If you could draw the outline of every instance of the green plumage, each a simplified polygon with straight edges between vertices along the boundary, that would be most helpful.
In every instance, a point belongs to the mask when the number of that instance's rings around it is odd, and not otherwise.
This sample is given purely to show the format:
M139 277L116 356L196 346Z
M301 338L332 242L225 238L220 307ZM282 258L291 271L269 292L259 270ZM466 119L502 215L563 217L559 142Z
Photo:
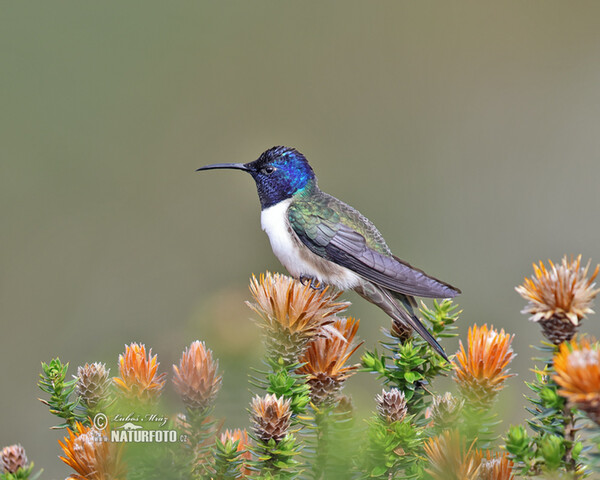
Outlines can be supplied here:
M355 209L338 199L315 188L310 195L298 195L292 202L288 211L288 216L291 226L297 233L302 232L313 241L319 240L318 245L325 246L324 241L329 242L339 230L341 225L345 225L363 236L368 247L373 250L383 255L392 256L391 252L382 236L375 226L368 219Z

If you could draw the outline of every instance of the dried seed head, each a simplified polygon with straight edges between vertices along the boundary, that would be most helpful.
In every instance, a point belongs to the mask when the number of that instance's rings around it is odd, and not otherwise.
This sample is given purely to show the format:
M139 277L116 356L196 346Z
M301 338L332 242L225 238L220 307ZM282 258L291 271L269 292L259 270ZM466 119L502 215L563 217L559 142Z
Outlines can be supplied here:
M354 374L358 367L357 365L345 365L350 357L362 343L356 345L352 343L359 326L359 319L350 318L337 318L332 328L328 328L323 332L326 336L315 338L309 345L305 353L300 359L301 367L296 371L301 374L307 375L307 382L310 388L311 399L315 405L330 405L334 403L337 395L347 378Z
M256 396L252 401L251 408L251 417L253 424L253 430L256 436L261 440L266 443L273 439L278 443L287 435L291 422L290 399L285 400L283 397L277 397L273 394L269 394L263 397Z
M21 468L27 468L28 465L28 461L25 450L20 444L14 444L16 445L7 446L2 449L0 453L0 473L7 473L14 474Z
M88 427L77 422L73 430L68 430L68 435L59 443L65 455L61 460L77 472L68 478L78 480L126 480L126 468L121 460L122 454L121 444L104 441L108 435L106 431Z
M392 325L390 329L389 334L393 337L397 338L399 341L403 343L407 341L412 338L413 330L406 324L395 319L392 319Z
M600 348L597 343L592 343L588 340L583 338L578 341L577 339L561 344L558 352L554 357L554 367L556 374L553 378L560 387L559 394L566 398L570 404L576 406L587 413L596 423L600 424Z
M431 438L427 441L424 448L429 461L429 466L426 470L432 476L434 480L478 480L478 470L482 457L481 453L476 450L472 444L467 446L466 438L459 433L458 430L446 430L439 435Z
M249 307L259 315L258 325L264 330L268 355L276 359L283 358L286 363L290 365L296 363L305 350L309 342L321 331L323 326L333 323L333 316L345 310L351 303L337 300L341 293L331 293L327 286L322 292L315 289L285 275L268 273L260 275L259 280L253 275L250 282L250 290L255 301L254 303L246 302Z
M166 380L166 373L157 375L157 371L159 364L156 355L152 356L152 349L146 354L145 345L141 344L133 343L127 347L125 353L119 356L119 369L120 377L114 377L113 380L115 384L127 399L149 403L157 401L164 387Z
M468 348L466 352L461 340L459 349L453 362L455 369L454 379L457 383L461 394L467 402L485 409L490 406L498 392L503 388L505 380L510 377L508 366L515 355L511 347L511 343L514 337L506 333L503 329L499 332L492 327L472 325L468 332Z
M438 396L434 396L429 410L430 416L433 421L435 426L442 429L455 425L459 417L464 404L464 400L453 396L450 392L446 392L444 395Z
M393 388L388 391L383 390L381 394L376 395L377 409L379 416L388 423L400 422L404 420L408 411L407 405L404 392L403 392L396 388Z
M79 366L77 372L77 382L76 384L77 392L83 403L89 411L95 411L101 404L106 402L108 398L109 390L111 383L109 376L110 370L106 368L105 364L97 362L90 364L87 363L83 366Z
M591 276L587 277L590 265L589 260L585 267L581 267L581 255L569 261L565 254L560 264L556 265L550 260L548 270L541 261L538 266L534 263L534 277L525 279L523 285L516 287L516 291L529 302L522 312L531 315L530 319L541 324L544 335L553 343L557 345L566 340L570 340L576 332L580 323L586 315L593 313L591 306L594 298L600 290L595 288L594 280L600 270L600 265L597 265Z
M184 351L180 360L179 366L173 365L174 374L173 381L175 389L180 396L187 407L196 410L204 410L208 408L212 405L221 386L222 381L222 377L217 374L218 366L218 362L213 360L212 351L205 346L204 342L195 341Z

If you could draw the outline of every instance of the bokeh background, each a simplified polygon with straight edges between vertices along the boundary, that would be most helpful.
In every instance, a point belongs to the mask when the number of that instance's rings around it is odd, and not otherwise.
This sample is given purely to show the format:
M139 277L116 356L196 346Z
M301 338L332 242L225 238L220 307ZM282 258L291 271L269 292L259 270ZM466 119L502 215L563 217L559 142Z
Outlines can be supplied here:
M250 367L260 367L261 337L245 304L249 274L281 269L259 224L259 206L253 181L239 171L195 173L197 167L213 162L254 160L266 148L280 144L295 146L308 156L325 190L355 206L376 223L397 255L463 289L460 329L463 338L468 324L488 322L515 333L516 373L501 403L506 422L523 418L522 382L531 378L530 345L540 339L539 329L519 313L524 303L513 290L531 270L531 262L572 253L600 262L599 182L600 170L600 2L491 2L356 2L156 2L3 2L0 17L1 86L0 93L0 208L2 223L0 258L0 444L22 443L47 478L63 478L68 472L57 459L59 434L48 429L55 420L37 400L40 363L58 355L74 367L87 361L106 361L113 370L125 343L141 341L158 353L162 371L169 371L185 346L195 339L205 340L220 360L225 379L216 411L231 426L246 426ZM380 311L349 294L353 314L362 319L360 334L370 349L375 346L388 319ZM354 377L347 388L365 413L379 384L365 374ZM584 329L600 335L594 316ZM447 351L454 352L459 342L446 341Z

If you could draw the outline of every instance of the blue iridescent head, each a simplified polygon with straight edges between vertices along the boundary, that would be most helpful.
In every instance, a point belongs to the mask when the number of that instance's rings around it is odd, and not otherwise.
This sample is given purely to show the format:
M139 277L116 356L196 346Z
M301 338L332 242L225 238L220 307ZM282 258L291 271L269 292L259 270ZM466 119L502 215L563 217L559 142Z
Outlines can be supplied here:
M249 172L255 180L262 209L267 208L291 197L300 192L304 192L316 186L316 178L314 173L303 154L292 148L280 146L276 146L262 153L257 160L244 164L216 164L203 167L197 170L204 170L222 168L240 169Z

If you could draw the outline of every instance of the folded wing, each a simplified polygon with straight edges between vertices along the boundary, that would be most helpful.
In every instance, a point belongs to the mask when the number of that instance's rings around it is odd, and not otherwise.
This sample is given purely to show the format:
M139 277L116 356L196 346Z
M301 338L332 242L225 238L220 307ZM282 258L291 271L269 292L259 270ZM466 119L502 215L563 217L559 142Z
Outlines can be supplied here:
M335 222L330 218L324 218L317 214L305 210L301 212L291 206L288 212L291 227L299 238L312 252L349 269L368 280L376 284L396 292L408 295L432 298L451 298L456 296L460 293L458 289L429 275L394 256L378 252L369 247L365 238L361 233L341 222Z

